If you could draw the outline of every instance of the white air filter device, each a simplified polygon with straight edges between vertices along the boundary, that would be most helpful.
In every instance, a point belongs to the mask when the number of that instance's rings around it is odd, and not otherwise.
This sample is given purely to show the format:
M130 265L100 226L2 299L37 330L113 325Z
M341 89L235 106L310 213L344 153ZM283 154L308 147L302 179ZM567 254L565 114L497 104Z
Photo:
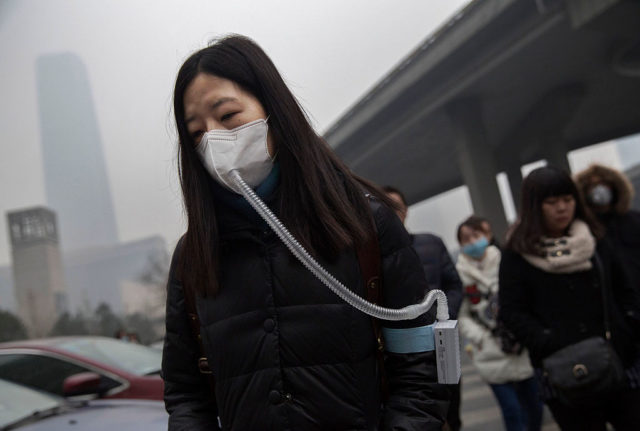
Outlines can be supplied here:
M461 376L460 355L460 347L458 329L458 320L446 320L444 321L437 321L434 326L434 332L436 353L437 367L438 383L447 384L458 384Z

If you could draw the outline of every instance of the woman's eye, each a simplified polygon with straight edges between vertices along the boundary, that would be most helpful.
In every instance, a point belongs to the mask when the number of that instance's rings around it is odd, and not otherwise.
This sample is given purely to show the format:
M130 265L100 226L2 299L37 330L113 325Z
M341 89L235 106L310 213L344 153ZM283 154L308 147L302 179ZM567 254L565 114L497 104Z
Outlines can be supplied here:
M226 114L225 114L221 117L221 121L223 121L223 122L232 118L236 113L237 112L231 112Z

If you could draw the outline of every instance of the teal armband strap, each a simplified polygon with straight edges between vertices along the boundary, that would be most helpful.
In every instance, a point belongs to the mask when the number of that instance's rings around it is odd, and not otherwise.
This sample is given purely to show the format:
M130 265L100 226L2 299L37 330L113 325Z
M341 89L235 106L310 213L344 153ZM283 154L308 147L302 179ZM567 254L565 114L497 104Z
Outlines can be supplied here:
M392 353L400 353L398 354L425 352L435 350L433 327L434 324L420 327L399 329L393 328L382 328L384 340L385 350Z

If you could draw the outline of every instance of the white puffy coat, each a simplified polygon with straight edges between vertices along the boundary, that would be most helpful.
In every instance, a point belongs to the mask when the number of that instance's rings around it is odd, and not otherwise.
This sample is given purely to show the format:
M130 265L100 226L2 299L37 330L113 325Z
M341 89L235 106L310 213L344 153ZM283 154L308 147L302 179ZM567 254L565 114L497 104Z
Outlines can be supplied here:
M460 253L456 267L462 281L464 290L464 296L458 319L461 334L471 342L473 347L472 360L482 378L491 384L498 384L527 379L534 374L526 350L519 355L506 354L501 350L499 342L487 327L494 328L496 324L498 284L498 273L501 255L500 251L495 246L489 246L483 259L479 261Z

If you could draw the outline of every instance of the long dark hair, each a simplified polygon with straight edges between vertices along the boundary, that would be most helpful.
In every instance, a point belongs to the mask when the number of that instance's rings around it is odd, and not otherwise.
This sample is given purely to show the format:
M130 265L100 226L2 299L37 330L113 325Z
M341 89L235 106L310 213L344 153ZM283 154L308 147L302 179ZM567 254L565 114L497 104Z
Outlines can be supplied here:
M193 289L203 295L214 294L219 290L217 277L218 259L218 229L216 220L211 178L198 158L193 140L188 132L184 116L184 92L198 74L204 73L230 80L257 98L269 117L269 128L276 146L281 173L278 192L280 204L278 210L280 218L302 245L313 254L329 259L341 250L363 244L372 232L370 210L365 194L365 189L392 208L394 204L376 186L356 176L340 161L322 138L315 133L302 109L270 59L256 43L244 36L232 35L219 40L190 56L178 71L174 93L174 110L179 142L179 172L188 224L188 228L183 240L178 273L185 288Z
M602 235L602 228L594 219L591 213L587 211L575 184L569 175L563 170L549 166L534 169L522 182L519 218L508 239L506 247L519 253L538 254L540 238L546 233L543 219L542 206L544 200L549 197L567 195L571 195L575 200L575 208L574 219L579 219L587 223L593 235L600 239Z

